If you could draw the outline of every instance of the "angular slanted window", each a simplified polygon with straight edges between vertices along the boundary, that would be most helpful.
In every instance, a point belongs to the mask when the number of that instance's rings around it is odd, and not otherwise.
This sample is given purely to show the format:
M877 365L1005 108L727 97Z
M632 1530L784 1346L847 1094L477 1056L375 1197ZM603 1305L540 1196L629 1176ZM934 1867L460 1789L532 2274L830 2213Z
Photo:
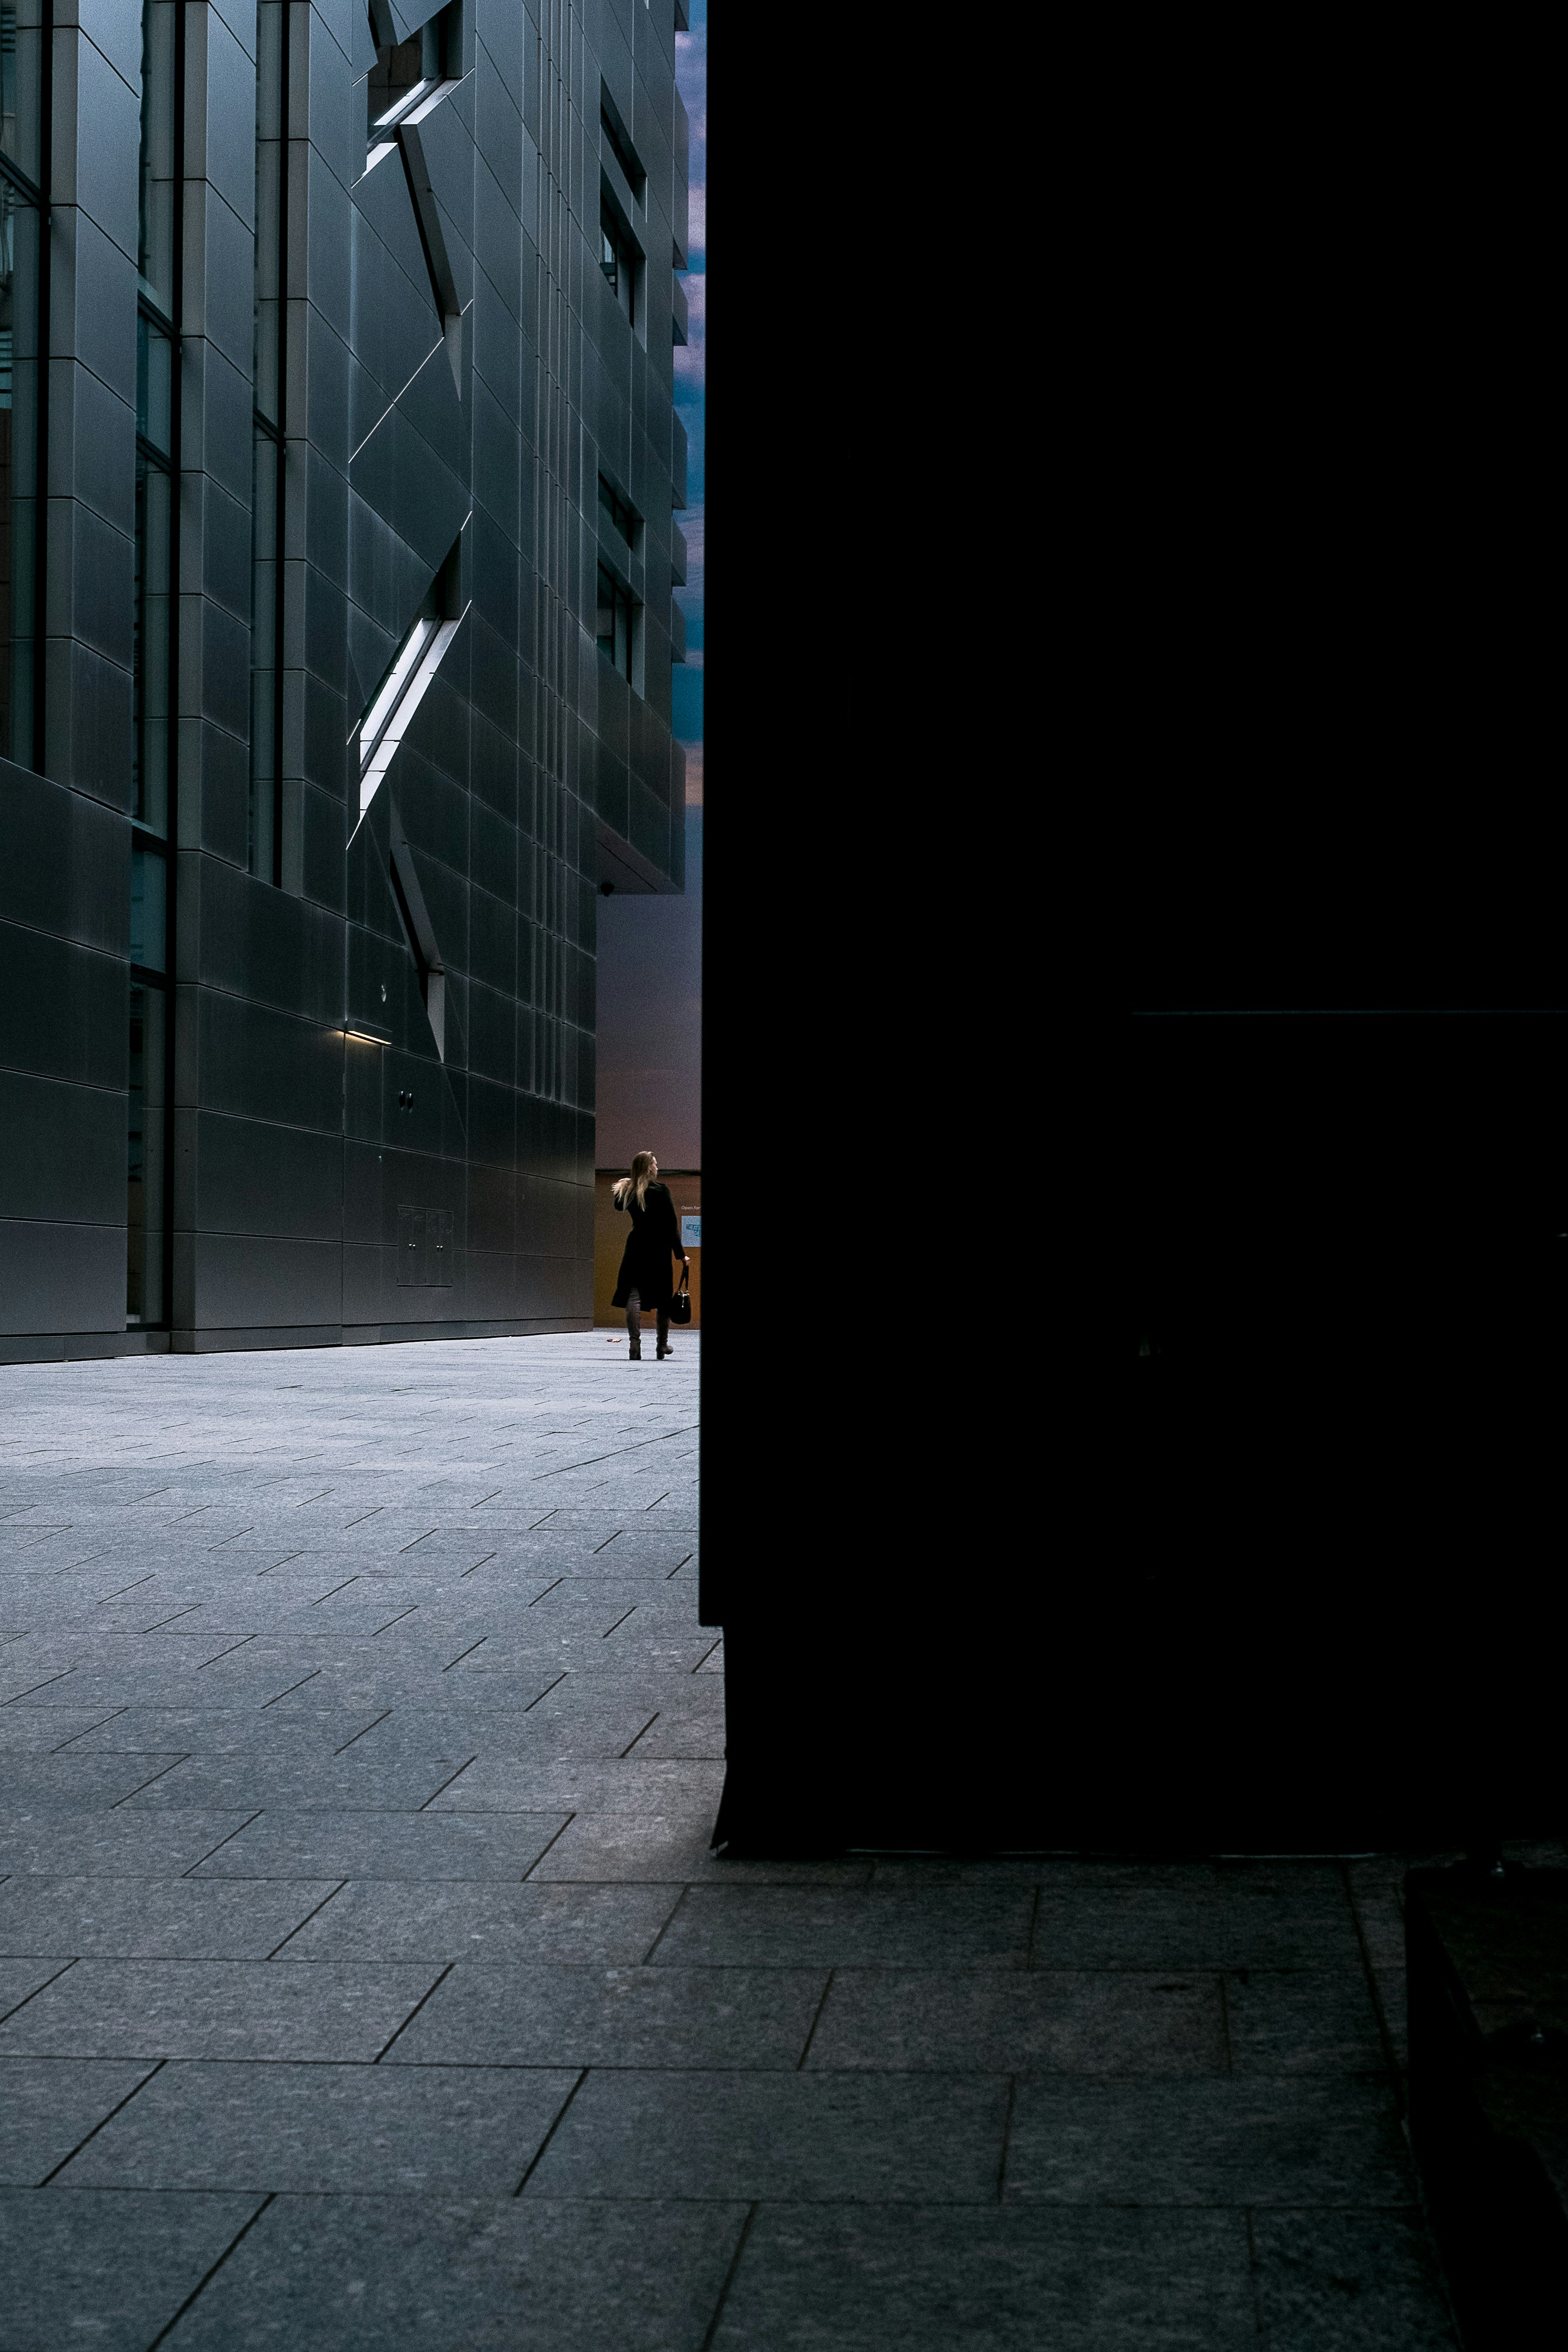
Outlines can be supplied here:
M394 809L389 876L394 901L412 955L438 1057L445 1061L447 1045L444 962L419 882L407 840Z
M366 77L368 168L392 149L397 127L421 113L460 78L459 40L454 6L445 7L407 39L398 42L384 37L391 32L390 23L377 24L378 8L371 7L372 30L377 45L377 62Z
M383 683L370 703L358 730L360 798L356 834L468 609L457 609L460 539L440 571L423 608L402 642Z

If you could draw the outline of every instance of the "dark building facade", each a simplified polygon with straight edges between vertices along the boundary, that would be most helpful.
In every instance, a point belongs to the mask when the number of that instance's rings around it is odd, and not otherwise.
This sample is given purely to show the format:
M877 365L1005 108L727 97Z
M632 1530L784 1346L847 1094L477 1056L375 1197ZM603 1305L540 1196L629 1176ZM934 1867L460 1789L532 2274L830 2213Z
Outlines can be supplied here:
M680 660L684 440L672 406L672 345L682 338L687 128L672 75L681 0L21 0L0 10L0 1360L586 1328L593 1318L595 929L601 891L681 888L685 778L670 725L670 663Z

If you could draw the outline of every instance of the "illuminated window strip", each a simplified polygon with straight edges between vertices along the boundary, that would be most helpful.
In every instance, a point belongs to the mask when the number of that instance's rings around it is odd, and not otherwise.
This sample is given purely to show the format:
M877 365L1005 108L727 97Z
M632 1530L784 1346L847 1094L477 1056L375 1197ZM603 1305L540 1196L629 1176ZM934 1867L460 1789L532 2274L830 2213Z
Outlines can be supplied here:
M416 85L371 126L374 133L381 134L368 152L365 167L365 174L397 150L397 130L423 123L441 102L461 85L458 79L449 78L438 80L426 79Z
M388 678L370 708L359 732L361 780L358 827L362 824L446 652L467 614L450 622L423 614L416 622L397 656Z

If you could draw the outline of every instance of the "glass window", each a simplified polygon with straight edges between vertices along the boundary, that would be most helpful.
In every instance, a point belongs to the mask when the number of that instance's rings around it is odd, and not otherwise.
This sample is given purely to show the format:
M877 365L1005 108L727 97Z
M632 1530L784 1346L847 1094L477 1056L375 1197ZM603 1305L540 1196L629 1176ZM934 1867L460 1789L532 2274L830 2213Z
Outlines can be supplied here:
M274 846L279 839L277 758L279 673L276 666L278 562L277 532L279 446L258 421L253 439L253 548L251 632L251 711L248 855L249 872L265 882L279 882Z
M143 310L138 316L137 432L160 455L170 456L172 446L173 346L167 335Z
M32 6L20 9L15 5L0 5L0 152L37 185L40 176L42 27L36 0Z
M167 830L170 751L169 704L171 653L171 603L170 587L172 481L164 468L139 446L135 496L132 665L133 783L132 813L138 823L161 835Z
M635 545L637 519L633 510L601 474L598 478L598 500L601 513L630 549Z
M641 204L644 200L646 177L628 138L624 135L610 110L608 104L601 101L601 130L605 142L620 168L635 198Z
M175 195L174 101L176 0L142 0L142 86L141 127L139 270L143 285L166 313L174 313L173 269L174 199Z
M630 324L636 324L636 252L607 203L602 205L600 265L616 301Z
M151 971L163 972L166 969L167 864L163 847L133 839L132 860L131 925L131 962Z
M377 44L376 61L367 78L367 143L372 149L386 140L398 122L443 81L456 73L458 68L455 9L448 5L408 38L397 44Z
M631 676L633 600L602 563L597 568L597 619L596 638L598 649L630 683Z

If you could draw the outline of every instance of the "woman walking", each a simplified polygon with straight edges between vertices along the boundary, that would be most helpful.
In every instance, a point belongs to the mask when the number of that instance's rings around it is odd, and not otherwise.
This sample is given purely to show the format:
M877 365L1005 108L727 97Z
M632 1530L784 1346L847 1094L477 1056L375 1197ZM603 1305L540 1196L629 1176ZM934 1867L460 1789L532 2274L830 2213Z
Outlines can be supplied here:
M629 1176L618 1180L613 1188L615 1207L630 1214L632 1229L629 1234L612 1304L626 1308L631 1360L640 1360L640 1312L650 1307L657 1312L658 1360L671 1355L668 1340L668 1313L672 1293L671 1258L679 1258L683 1266L689 1263L681 1244L672 1198L667 1187L658 1181L658 1162L652 1151L635 1154Z

